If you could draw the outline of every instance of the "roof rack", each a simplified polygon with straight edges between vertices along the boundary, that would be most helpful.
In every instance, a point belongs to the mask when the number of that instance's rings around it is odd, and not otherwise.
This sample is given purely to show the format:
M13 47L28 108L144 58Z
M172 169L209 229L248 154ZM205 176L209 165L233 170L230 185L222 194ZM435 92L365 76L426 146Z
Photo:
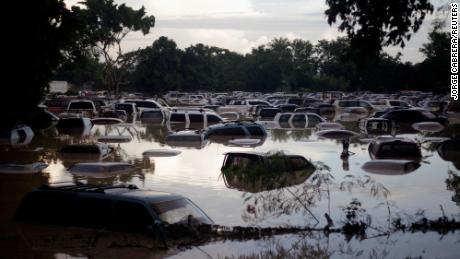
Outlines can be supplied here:
M44 185L39 188L40 189L47 189L64 191L83 192L89 192L104 193L105 189L106 190L121 188L125 188L130 190L134 190L139 188L137 186L132 184L128 185L116 185L112 186L108 185L93 185L85 184L78 182L77 183L73 185L57 186Z

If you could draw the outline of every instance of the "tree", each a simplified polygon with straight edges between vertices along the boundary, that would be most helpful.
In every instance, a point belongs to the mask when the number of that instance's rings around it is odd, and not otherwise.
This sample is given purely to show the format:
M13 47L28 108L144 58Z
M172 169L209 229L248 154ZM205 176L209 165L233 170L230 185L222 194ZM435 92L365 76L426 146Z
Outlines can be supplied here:
M12 40L7 41L5 64L5 82L14 83L4 88L0 110L2 117L1 130L7 130L16 124L21 122L21 118L36 106L42 99L44 94L48 88L53 71L64 58L63 52L74 44L78 25L71 12L67 9L63 0L37 0L26 3L19 1L13 1L14 10L21 10L17 15L21 22L15 22L8 25L12 30Z
M120 86L126 84L126 80L128 69L133 64L135 55L125 55L121 47L121 43L128 33L135 31L141 31L143 35L148 33L155 23L155 17L146 15L145 8L141 7L139 10L135 10L123 4L119 5L115 4L113 0L87 0L80 3L85 7L73 6L72 10L78 18L84 28L80 33L80 39L79 44L82 49L88 48L93 55L102 57L104 62L103 78L105 86L109 89L118 93Z
M136 59L136 66L131 77L132 85L137 89L152 93L173 90L180 90L182 82L181 71L181 59L184 53L179 49L174 41L162 36L150 46L142 50L138 51Z
M96 57L93 56L88 53L85 55L81 55L75 56L71 59L67 59L63 62L60 65L54 73L53 80L59 80L66 81L74 85L80 86L83 85L102 85L102 76L103 66Z
M426 56L425 60L416 66L417 81L416 82L418 88L420 89L437 92L446 90L450 84L450 43L451 38L450 33L442 31L435 27L432 32L429 33L429 42L423 45L423 47L419 50Z
M417 32L421 25L426 15L433 12L433 5L427 0L375 1L374 0L326 0L326 4L330 7L325 11L329 25L335 24L339 18L341 20L338 31L345 31L350 39L351 46L354 53L349 54L362 61L366 59L370 60L378 58L383 46L396 45L403 47L405 46L405 40L410 40L412 32Z

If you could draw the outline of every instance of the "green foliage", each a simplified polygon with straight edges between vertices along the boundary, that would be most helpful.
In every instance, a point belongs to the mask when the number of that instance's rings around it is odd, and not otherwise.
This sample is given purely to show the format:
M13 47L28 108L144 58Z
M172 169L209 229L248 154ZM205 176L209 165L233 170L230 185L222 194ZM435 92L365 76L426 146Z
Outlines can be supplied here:
M87 0L80 3L85 7L75 6L72 7L72 11L79 21L82 27L79 33L79 40L76 44L76 48L78 52L89 52L97 57L102 57L104 61L102 74L104 86L118 93L120 86L128 84L126 82L129 69L135 60L133 53L124 54L121 47L121 43L128 33L135 31L141 31L143 35L148 33L155 23L155 17L146 15L145 8L141 7L139 10L135 10L123 4L119 5L115 4L113 0Z
M47 90L53 71L64 58L63 54L65 50L69 49L75 40L78 24L70 11L66 8L63 0L38 0L25 3L21 1L12 1L14 10L20 10L16 18L22 22L13 22L7 26L13 31L13 40L7 42L6 50L10 53L5 60L5 76L4 80L10 84L2 95L1 109L2 121L0 128L5 131L21 121L21 117L38 104Z
M421 25L426 15L433 12L433 5L427 0L384 1L366 0L326 0L326 4L330 7L325 11L329 25L335 23L340 19L339 31L345 31L350 39L350 42L356 59L362 61L368 58L378 58L383 46L396 45L405 46L405 41L410 39L412 32L417 32Z

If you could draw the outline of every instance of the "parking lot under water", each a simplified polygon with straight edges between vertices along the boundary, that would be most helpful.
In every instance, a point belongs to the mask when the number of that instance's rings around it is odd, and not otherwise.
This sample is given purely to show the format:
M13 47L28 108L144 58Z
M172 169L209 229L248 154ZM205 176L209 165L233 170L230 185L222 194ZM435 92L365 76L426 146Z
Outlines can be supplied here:
M135 124L131 127L93 126L90 136L59 136L53 129L36 134L28 148L2 150L2 162L43 161L50 165L41 174L27 175L10 175L0 174L1 253L8 258L32 257L36 258L101 257L115 255L119 257L154 258L168 256L175 258L193 258L262 255L268 251L274 254L309 255L342 258L399 258L403 257L444 258L457 258L460 253L460 232L437 233L432 231L411 233L399 231L388 233L390 221L400 217L403 222L414 222L422 218L436 219L444 215L458 220L460 215L459 169L452 163L460 161L446 161L437 153L437 143L429 142L421 143L423 159L419 168L412 172L390 175L368 173L360 167L370 159L367 141L352 140L349 150L353 154L341 159L342 143L337 140L317 138L314 129L273 129L268 131L268 135L257 147L238 147L211 141L202 146L192 147L171 147L163 141L169 130L165 125L151 124ZM18 204L26 193L43 184L76 181L95 184L134 184L141 188L177 193L189 198L207 213L217 224L227 226L250 226L273 227L301 226L322 227L328 223L324 214L328 213L335 226L342 226L347 220L345 212L352 201L358 201L359 217L371 223L365 238L349 237L338 233L326 235L321 232L313 233L279 235L256 240L234 241L218 241L186 248L167 251L159 251L137 247L96 249L76 247L69 245L30 246L30 242L18 242L24 239L10 221ZM230 151L254 151L258 152L279 151L304 156L318 166L321 162L325 166L306 179L295 179L283 188L259 192L253 188L246 189L242 186L233 186L220 174L225 153ZM66 169L75 162L61 160L58 155L59 149L66 144L92 141L95 137L105 135L129 135L133 139L127 143L112 144L115 153L103 161L128 161L142 169L136 173L105 178L89 178L72 175ZM182 151L180 155L172 157L143 158L143 151L157 148L172 148ZM459 128L452 126L435 135L451 138L458 134ZM396 135L420 141L427 136L415 132ZM28 151L43 148L40 156L28 156ZM349 129L359 132L355 122L343 123Z

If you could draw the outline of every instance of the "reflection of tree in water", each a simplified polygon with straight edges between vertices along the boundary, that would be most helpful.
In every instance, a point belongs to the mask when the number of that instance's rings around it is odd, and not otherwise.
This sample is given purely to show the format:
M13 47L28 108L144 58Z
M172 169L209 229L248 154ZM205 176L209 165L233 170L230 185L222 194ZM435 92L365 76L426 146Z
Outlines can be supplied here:
M452 197L452 201L454 201L459 207L460 205L460 176L452 171L450 170L448 173L448 177L446 180L446 182L447 190L451 191L454 193Z
M285 129L271 129L270 132L271 132L270 136L272 141L279 142L286 142L290 139L295 140L309 139L309 138L312 134L312 130L310 129L289 130Z
M306 129L304 130L292 130L289 135L293 138L292 139L297 141L300 140L304 139L309 139L309 138L312 134L312 133L311 129Z
M333 183L333 177L329 171L329 167L317 161L315 164L317 171L305 182L299 185L262 192L256 193L244 193L243 196L246 207L242 216L243 220L256 224L270 218L275 218L286 215L301 213L309 218L305 218L307 223L312 219L318 224L320 216L316 215L311 210L320 200L327 199L328 205L328 215L331 215L330 210L330 187ZM371 196L379 200L378 206L384 206L388 213L388 227L386 231L390 229L393 216L394 203L388 199L390 193L388 189L368 176L362 177L356 177L348 175L345 180L339 183L339 190L351 192L357 188L368 190ZM365 224L370 224L370 219L363 220L361 216L356 216L352 221L348 222L345 216L343 223L347 223L354 224L356 220ZM328 224L332 224L331 219L326 216ZM384 232L384 230L378 229L378 231Z
M316 161L315 166L317 169L313 176L310 177L310 181L299 185L251 194L245 192L243 195L246 205L246 209L243 213L242 220L255 223L259 222L271 217L275 218L284 215L289 215L295 213L303 212L318 223L319 222L318 218L310 211L316 202L322 199L325 194L329 198L329 185L333 177L329 172L329 167L322 163Z
M270 136L271 140L277 142L287 142L289 139L288 131L284 129L271 129L270 132L271 133Z

